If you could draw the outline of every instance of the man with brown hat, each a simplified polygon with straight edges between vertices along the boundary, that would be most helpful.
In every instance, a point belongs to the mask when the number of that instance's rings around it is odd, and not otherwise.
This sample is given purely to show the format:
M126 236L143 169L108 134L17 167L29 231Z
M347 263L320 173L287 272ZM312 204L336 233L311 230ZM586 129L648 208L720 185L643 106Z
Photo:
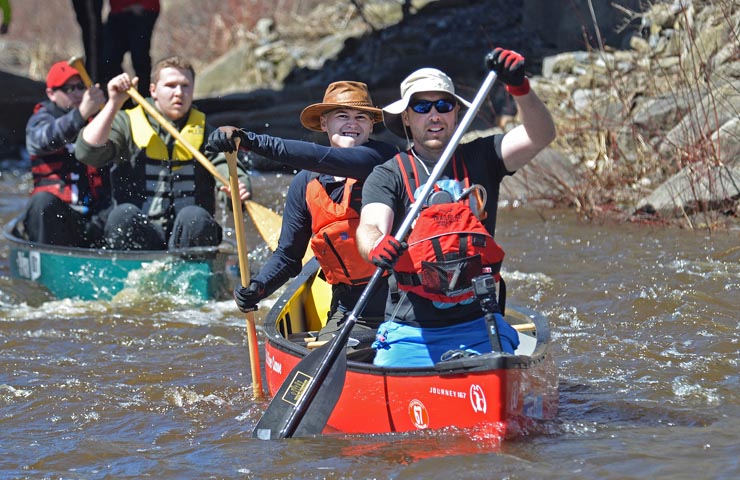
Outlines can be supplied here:
M302 111L300 119L303 126L313 131L326 132L330 147L307 142L282 139L265 135L259 135L232 127L222 127L211 134L207 148L212 151L234 151L236 138L240 138L240 145L268 158L303 170L296 175L289 186L278 247L247 288L239 287L233 292L238 306L244 312L255 309L258 302L271 294L301 270L303 258L309 243L333 292L331 308L327 324L319 333L319 340L326 340L339 329L345 314L351 311L376 267L359 256L354 237L359 216L362 182L376 166L395 154L398 150L392 145L369 139L374 124L382 121L382 111L374 106L366 85L360 82L340 81L328 85L322 102L310 105ZM383 317L383 309L387 288L379 288L353 330L353 337L360 341L360 348L372 342L376 328Z
M30 241L48 244L81 247L97 247L102 239L103 215L112 202L107 169L99 169L80 163L74 156L74 143L80 131L90 118L97 113L105 102L104 94L98 85L85 88L78 71L62 60L51 66L46 79L46 94L49 99L36 105L26 127L26 147L31 159L31 169L33 177L32 195L22 219L17 228L17 233Z
M486 67L496 72L517 105L522 124L504 134L496 134L459 145L413 226L407 243L397 241L392 234L397 231L435 165L442 157L456 130L458 111L471 105L456 93L451 78L435 68L423 68L412 73L401 83L401 99L384 108L384 121L389 130L412 143L409 149L375 169L365 182L360 224L356 233L358 245L363 256L377 265L391 269L399 291L388 296L385 321L378 331L374 364L384 366L430 366L450 357L480 354L498 350L513 354L519 342L516 331L504 321L500 307L494 314L496 323L489 324L473 288L473 279L489 274L497 281L504 253L494 241L499 185L503 178L525 165L555 138L556 130L548 110L530 87L525 71L525 58L513 51L496 48L486 58ZM466 194L472 187L487 191L486 203ZM489 331L499 334L489 337Z

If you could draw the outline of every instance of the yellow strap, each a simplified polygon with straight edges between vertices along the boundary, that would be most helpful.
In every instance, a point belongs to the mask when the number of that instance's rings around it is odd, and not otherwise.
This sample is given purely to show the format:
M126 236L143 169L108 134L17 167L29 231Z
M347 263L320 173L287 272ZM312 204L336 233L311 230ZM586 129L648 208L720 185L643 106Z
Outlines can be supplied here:
M134 143L141 149L145 150L147 158L158 160L192 160L193 156L184 145L176 141L173 154L173 158L169 158L167 147L162 139L156 132L150 123L143 108L139 104L136 108L126 110L131 122L131 126ZM192 107L187 122L180 133L183 139L198 150L204 141L205 131L205 114Z

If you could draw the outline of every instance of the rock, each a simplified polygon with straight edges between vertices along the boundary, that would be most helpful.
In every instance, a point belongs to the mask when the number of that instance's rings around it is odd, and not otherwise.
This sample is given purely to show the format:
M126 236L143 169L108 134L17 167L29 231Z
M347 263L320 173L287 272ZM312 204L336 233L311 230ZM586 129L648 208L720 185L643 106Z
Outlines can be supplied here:
M644 98L638 102L632 113L633 124L640 127L642 131L652 131L654 135L656 130L665 132L669 130L675 125L676 121L684 116L691 106L693 92L681 90L660 95L653 97Z
M737 117L740 110L740 82L734 85L730 84L709 91L702 95L697 95L697 91L686 92L686 97L688 101L699 97L699 101L694 103L689 110L665 136L665 140L661 145L659 151L660 155L665 158L678 158L695 157L701 154L703 148L712 148L711 145L703 147L701 143L726 122Z
M499 202L508 206L514 206L518 203L534 203L550 207L556 205L570 204L573 191L582 180L578 174L573 164L560 152L550 147L541 152L527 165L518 171L512 176L507 177L502 181L499 197Z
M726 122L718 131L714 133L710 139L711 144L720 146L718 153L718 162L735 167L740 166L740 117L735 117Z
M696 212L723 208L740 198L740 166L713 166L706 168L701 164L684 169L665 182L637 205L636 213L657 213L669 217L682 217Z

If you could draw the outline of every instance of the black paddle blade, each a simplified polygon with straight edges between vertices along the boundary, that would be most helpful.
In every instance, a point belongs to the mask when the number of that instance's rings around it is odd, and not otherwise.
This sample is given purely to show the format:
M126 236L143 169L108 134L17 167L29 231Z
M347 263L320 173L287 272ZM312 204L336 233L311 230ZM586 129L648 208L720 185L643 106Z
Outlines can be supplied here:
M319 387L312 401L307 404L303 412L296 410L297 404L310 382L314 379L322 364L326 363L325 352L338 338L334 337L331 341L310 353L299 362L280 387L253 431L252 437L264 440L280 439L285 437L284 430L291 421L299 421L292 436L304 436L321 434L342 392L345 379L347 356L343 350L334 362L326 377Z

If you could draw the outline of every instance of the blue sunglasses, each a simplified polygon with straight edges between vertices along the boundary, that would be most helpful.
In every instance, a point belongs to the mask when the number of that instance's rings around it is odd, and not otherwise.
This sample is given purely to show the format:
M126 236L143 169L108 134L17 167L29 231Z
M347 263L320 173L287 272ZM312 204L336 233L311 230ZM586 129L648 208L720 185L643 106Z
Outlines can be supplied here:
M440 99L435 101L427 100L418 100L409 104L410 108L415 112L421 114L426 114L430 112L433 106L437 111L437 112L442 114L451 112L457 104L455 100Z

